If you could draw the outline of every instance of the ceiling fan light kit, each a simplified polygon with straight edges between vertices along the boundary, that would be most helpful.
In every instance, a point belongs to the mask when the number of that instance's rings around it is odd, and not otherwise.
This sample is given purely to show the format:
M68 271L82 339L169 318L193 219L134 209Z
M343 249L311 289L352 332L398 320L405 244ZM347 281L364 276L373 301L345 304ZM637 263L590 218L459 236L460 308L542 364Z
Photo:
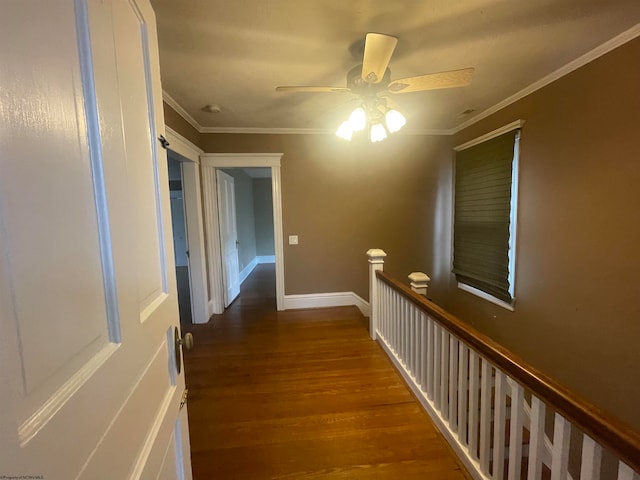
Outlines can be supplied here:
M347 87L319 86L278 86L275 91L284 92L327 93L340 92L348 92L361 96L362 102L351 114L348 119L337 128L336 135L350 142L354 132L367 130L370 141L375 142L383 140L390 134L399 131L406 123L406 118L395 106L389 95L465 86L471 84L474 68L468 68L404 78L391 81L388 66L398 41L397 37L376 33L367 33L365 40L363 63L350 70L347 75Z

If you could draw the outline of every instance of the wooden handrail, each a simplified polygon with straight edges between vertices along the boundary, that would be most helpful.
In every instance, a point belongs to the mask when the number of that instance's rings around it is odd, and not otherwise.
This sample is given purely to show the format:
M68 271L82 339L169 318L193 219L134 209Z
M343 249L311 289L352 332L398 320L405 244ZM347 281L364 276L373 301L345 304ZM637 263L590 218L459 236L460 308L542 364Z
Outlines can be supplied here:
M635 471L640 472L640 434L628 425L578 396L493 340L462 321L392 277L380 269L376 274L378 278L395 290L436 321L443 327L509 376L530 390L539 398L549 405L603 446L608 448Z

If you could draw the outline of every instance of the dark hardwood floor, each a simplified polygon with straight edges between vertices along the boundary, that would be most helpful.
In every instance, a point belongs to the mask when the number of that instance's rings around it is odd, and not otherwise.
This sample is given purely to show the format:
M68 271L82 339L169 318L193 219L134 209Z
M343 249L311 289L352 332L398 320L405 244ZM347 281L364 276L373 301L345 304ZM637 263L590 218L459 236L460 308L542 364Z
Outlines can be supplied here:
M214 316L209 324L191 327L196 345L185 357L193 473L195 480L225 479L467 479L445 441L415 400L378 345L368 337L366 320L355 307L275 312L275 277L273 265L259 265L242 286L240 296L223 315Z

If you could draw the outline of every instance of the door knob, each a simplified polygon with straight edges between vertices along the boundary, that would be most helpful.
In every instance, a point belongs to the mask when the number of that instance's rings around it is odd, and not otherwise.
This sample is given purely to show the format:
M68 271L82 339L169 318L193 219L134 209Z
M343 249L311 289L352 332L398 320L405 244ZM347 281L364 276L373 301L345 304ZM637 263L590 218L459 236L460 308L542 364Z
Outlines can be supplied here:
M190 333L186 333L181 339L180 334L178 327L175 327L174 332L174 338L175 358L178 375L181 373L182 362L182 358L181 354L180 347L190 350L194 344L193 335Z

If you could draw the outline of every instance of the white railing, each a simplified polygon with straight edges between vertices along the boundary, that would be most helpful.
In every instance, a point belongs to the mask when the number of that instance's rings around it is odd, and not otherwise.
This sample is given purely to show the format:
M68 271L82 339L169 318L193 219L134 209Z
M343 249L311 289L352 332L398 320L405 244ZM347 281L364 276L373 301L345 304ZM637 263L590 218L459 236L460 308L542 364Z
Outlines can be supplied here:
M508 351L383 272L385 253L381 250L369 250L370 271L371 337L379 342L474 478L499 480L508 479L595 480L607 478L622 480L640 480L640 434L579 398ZM617 467L611 476L602 465L603 451L616 457ZM569 463L570 452L576 452L580 461Z

